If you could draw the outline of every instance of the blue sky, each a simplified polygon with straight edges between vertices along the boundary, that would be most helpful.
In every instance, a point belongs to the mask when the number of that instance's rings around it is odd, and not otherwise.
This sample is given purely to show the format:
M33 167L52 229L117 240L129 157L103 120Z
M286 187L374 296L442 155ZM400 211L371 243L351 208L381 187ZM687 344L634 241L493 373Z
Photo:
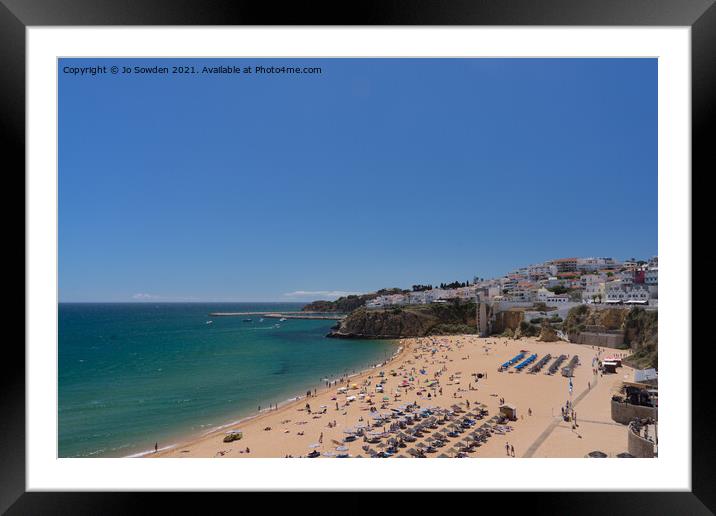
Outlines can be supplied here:
M379 288L497 276L523 265L563 256L648 257L657 254L657 61L653 59L337 59L146 60L66 59L59 62L59 289L61 301L284 301L334 297L341 292L368 292ZM118 75L76 76L62 73L63 66L216 65L321 66L321 75Z

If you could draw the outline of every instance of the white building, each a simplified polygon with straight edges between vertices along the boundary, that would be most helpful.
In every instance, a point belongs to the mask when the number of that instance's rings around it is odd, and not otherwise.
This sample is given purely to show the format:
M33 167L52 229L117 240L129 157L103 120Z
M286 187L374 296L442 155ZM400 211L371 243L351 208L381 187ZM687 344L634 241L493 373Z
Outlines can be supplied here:
M605 288L606 292L606 303L628 303L632 302L641 303L647 303L650 298L650 294L649 290L645 285L631 284L625 283L621 281L615 281L607 284Z
M493 299L498 296L502 296L502 288L499 284L497 285L492 285L487 288L487 295L489 299Z
M529 302L535 300L536 294L533 289L518 286L509 291L509 299L512 301Z
M629 270L618 273L617 277L621 280L622 284L626 285L630 285L634 283L634 271L632 270Z
M561 304L569 302L569 296L565 294L558 295L550 291L545 288L541 288L537 290L535 298L537 302L542 302L548 304Z
M592 273L590 274L583 274L579 279L580 284L582 288L586 288L590 285L602 283L606 281L607 276L603 273Z
M608 257L597 257L599 258L590 257L588 258L577 258L577 269L582 270L593 271L605 269L616 269L620 264L612 258Z
M428 294L429 290L427 291L423 291L411 292L407 294L408 298L408 304L424 304L428 303Z
M591 301L597 298L604 300L606 296L605 295L605 282L588 283L582 292L582 299L587 301Z
M527 276L531 279L536 279L547 276L553 276L557 274L558 270L557 266L550 264L545 264L541 264L531 265L527 267Z
M477 286L467 286L465 287L461 287L456 289L457 297L462 300L473 300L476 296L477 290Z
M371 308L380 308L388 306L402 305L409 304L408 295L400 294L394 294L381 296L367 302L366 303L366 307Z
M564 286L566 281L556 277L550 277L544 282L544 286L547 288L552 288L558 286Z

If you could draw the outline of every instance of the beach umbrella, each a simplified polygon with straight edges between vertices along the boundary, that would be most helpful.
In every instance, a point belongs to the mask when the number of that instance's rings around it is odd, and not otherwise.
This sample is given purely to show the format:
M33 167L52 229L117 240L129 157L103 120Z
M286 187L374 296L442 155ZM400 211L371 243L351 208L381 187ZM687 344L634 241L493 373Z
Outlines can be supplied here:
M608 455L601 451L596 450L598 451L593 451L587 454L588 457L591 458L606 458L607 456Z
M343 445L335 447L336 451L347 451L350 449L347 446Z
M450 458L447 454L443 453L438 456L438 458Z
M622 458L634 458L636 457L627 452L623 452L618 454L617 453L617 457Z
M312 449L320 447L322 445L319 443L314 443L309 445L309 448L313 448Z
M335 457L335 453L328 451L322 453L322 456L327 457Z

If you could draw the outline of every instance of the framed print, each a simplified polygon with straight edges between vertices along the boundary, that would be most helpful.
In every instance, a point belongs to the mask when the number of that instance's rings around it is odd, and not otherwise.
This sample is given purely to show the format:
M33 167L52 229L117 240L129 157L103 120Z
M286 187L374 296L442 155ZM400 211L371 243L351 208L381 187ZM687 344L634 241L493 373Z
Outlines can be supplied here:
M270 12L250 3L166 6L160 1L132 9L116 3L5 3L2 8L4 115L10 151L24 170L26 199L26 347L14 347L3 383L2 506L9 514L44 513L60 498L80 512L124 512L132 496L111 491L528 491L562 512L588 513L608 505L610 511L709 514L713 507L713 438L701 413L709 404L705 373L710 359L692 346L691 259L692 166L704 168L711 155L705 134L713 114L715 9L710 2L627 2L453 3L409 9L392 3L363 4L350 16L317 9Z

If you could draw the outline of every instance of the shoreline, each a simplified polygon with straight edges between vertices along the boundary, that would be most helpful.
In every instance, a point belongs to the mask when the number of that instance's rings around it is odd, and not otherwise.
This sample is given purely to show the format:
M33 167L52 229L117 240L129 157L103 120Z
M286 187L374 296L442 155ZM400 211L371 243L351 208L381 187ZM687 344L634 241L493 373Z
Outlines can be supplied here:
M618 350L561 341L541 342L535 338L511 339L470 335L453 335L392 339L398 347L389 359L357 372L339 377L312 393L287 400L271 410L263 410L240 419L143 455L144 458L221 458L360 457L373 456L388 445L380 440L401 433L396 424L404 410L430 409L435 414L469 412L477 407L484 409L484 421L476 424L485 439L475 447L468 447L467 453L460 452L474 435L449 435L443 449L429 451L431 457L582 457L594 450L600 450L613 457L626 450L627 428L611 419L611 395L614 387L632 377L633 370L626 365L615 374L596 374L592 366L595 359ZM568 379L559 373L521 371L513 368L500 371L500 365L525 350L543 357L578 356L580 364L574 373L574 407L580 423L561 420L560 411L572 397ZM517 419L500 418L502 404L517 408ZM415 443L393 452L399 457L415 456ZM228 443L223 440L229 430L241 430L243 437ZM376 415L398 411L397 419L391 416L388 421L374 421ZM359 426L366 430L360 438L351 437ZM427 436L419 439L418 445L424 447L432 440ZM437 437L443 429L433 428ZM509 441L510 453L504 453Z
M168 453L179 448L190 446L209 438L220 435L228 430L236 430L239 426L249 422L255 422L270 416L280 414L296 405L302 400L309 399L304 393L277 403L275 409L266 408L259 411L254 411L249 415L234 421L216 426L204 432L200 435L179 440L175 443L158 448L156 452L152 449L139 452L121 457L122 458L161 458ZM402 343L405 340L413 340L413 338L406 339L382 339L396 343L396 350L388 359L372 366L347 375L338 377L346 380L357 378L388 365L404 355L409 347ZM336 385L324 386L316 388L314 397L324 394L331 390Z

